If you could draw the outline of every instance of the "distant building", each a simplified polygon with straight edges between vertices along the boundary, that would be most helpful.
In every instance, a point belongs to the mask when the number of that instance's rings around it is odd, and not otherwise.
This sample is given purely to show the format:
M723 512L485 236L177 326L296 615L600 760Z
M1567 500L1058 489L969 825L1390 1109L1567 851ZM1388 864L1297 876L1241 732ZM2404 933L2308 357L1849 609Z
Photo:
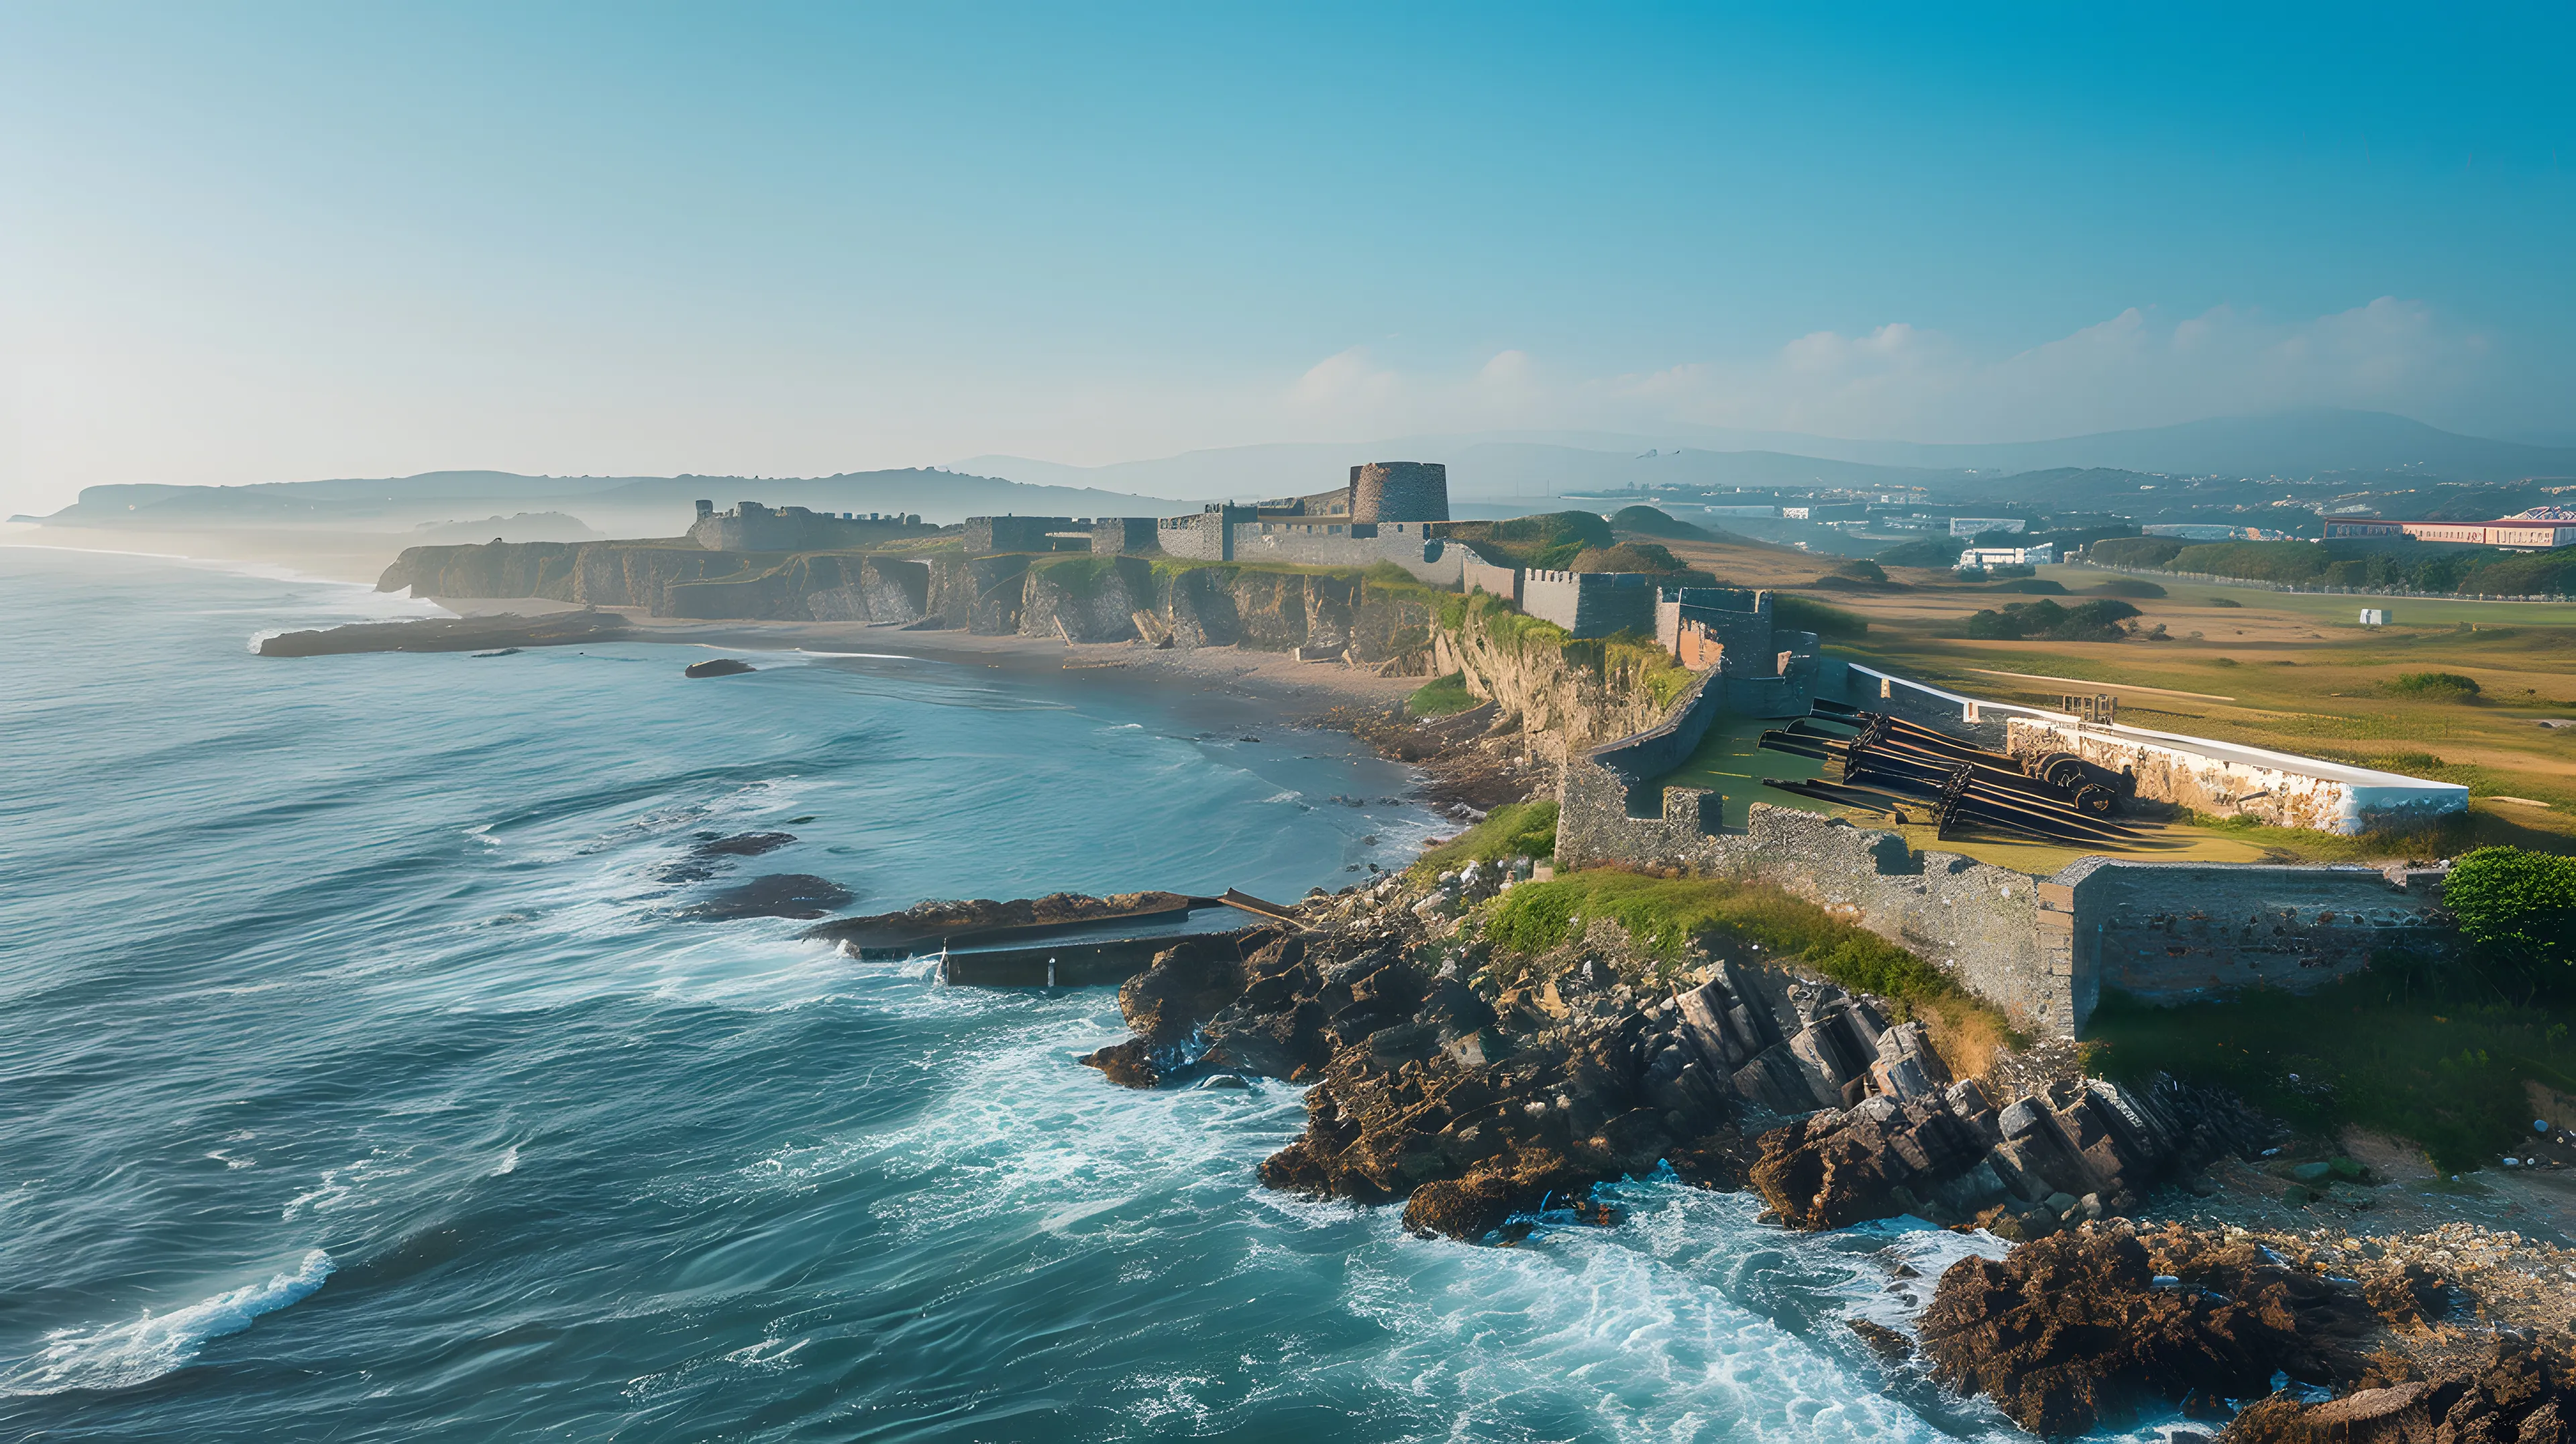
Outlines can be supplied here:
M2400 521L2382 519L2326 520L2325 535L2328 540L2368 537L2403 537L2421 541L2442 542L2537 550L2576 544L2576 510L2553 506L2534 507L2509 518L2480 522Z
M1461 582L1466 549L1435 534L1449 519L1445 466L1439 463L1377 462L1352 467L1345 487L1315 494L1243 504L1211 504L1196 513L1160 518L1075 519L994 517L968 518L966 544L968 554L1088 549L1098 554L1156 551L1175 557L1212 561L1265 560L1305 565L1362 567L1390 561L1420 579L1446 586Z
M1992 532L2017 534L2026 530L2027 522L2024 518L1952 517L1948 523L1949 534L1954 537L1971 537Z
M2009 565L2044 565L2055 561L2053 542L2026 547L1971 547L1963 550L1957 563L1958 570L1968 570Z
M2376 608L2363 608L2359 614L2359 624L2365 626L2383 626L2389 623L2389 613L2386 609Z
M917 514L843 513L817 512L798 506L770 508L753 501L742 501L732 510L718 514L709 499L695 501L696 519L686 535L707 550L753 552L829 550L867 546L937 533L937 527L924 525Z

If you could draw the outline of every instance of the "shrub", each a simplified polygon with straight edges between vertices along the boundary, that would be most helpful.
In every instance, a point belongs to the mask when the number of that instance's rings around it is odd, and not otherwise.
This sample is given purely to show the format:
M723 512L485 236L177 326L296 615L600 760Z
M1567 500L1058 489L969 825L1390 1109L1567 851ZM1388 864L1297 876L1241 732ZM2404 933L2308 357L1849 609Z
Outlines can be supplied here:
M2118 577L2104 581L2088 590L2095 595L2136 599L2161 599L2168 595L2162 585L2134 578Z
M2476 697L2482 689L2475 679L2461 674L2433 671L2402 674L2383 684L2383 690L2390 695L2436 701L2465 701Z
M2505 847L2484 847L2470 853L2454 864L2444 888L2444 905L2457 921L2461 935L2475 947L2502 960L2563 966L2576 962L2576 859Z
M2212 607L2241 609L2243 604L2235 599L2221 596L2213 596L2207 600Z
M1843 561L1834 567L1832 574L1837 576L1872 582L1885 582L1889 580L1882 566L1874 560L1856 558Z
M2008 605L1999 611L1980 610L1967 621L1967 635L1973 639L2002 640L2041 639L2079 641L2118 640L2122 634L2117 623L2138 614L2137 608L2119 600L2099 599L2065 607L2048 600Z
M2111 538L2093 543L2088 549L2089 558L2105 566L2162 568L2185 549L2185 544L2175 539L2162 537Z

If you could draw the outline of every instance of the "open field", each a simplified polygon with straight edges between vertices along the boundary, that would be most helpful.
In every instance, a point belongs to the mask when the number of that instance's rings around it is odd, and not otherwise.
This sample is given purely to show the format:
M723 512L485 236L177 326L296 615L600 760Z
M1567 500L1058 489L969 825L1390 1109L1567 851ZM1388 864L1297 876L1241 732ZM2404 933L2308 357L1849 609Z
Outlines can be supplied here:
M1869 634L1829 644L1828 652L1971 695L2049 708L2069 690L2119 694L2122 722L2463 783L2477 800L2467 821L2410 838L2336 839L2274 829L2192 828L2183 856L2266 855L2342 860L2448 853L2488 841L2576 852L2576 727L2546 728L2544 720L2576 720L2576 605L2342 597L2185 582L2159 582L2167 596L2129 599L2142 632L2163 624L2168 641L1969 640L1964 631L1973 613L2039 598L1959 581L1946 572L1893 568L1889 590L1817 587L1838 559L1771 549L1677 541L1675 554L1731 583L1789 590L1866 617ZM2479 691L2470 699L2392 694L2390 684L2402 674L2439 671L2472 678ZM2067 590L2062 605L2087 600L2106 582L2138 580L2075 565L2039 570ZM1707 772L1790 777L1788 756L1717 766L1714 752ZM2397 624L2364 629L2356 619L2363 604L2387 607Z

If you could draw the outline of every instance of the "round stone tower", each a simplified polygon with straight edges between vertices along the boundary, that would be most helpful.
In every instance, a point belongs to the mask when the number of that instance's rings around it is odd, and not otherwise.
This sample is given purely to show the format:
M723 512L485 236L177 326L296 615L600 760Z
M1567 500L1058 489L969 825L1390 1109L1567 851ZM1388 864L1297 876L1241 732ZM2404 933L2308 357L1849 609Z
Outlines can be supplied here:
M1445 464L1408 462L1378 462L1354 467L1350 481L1351 520L1357 522L1444 521L1449 519Z

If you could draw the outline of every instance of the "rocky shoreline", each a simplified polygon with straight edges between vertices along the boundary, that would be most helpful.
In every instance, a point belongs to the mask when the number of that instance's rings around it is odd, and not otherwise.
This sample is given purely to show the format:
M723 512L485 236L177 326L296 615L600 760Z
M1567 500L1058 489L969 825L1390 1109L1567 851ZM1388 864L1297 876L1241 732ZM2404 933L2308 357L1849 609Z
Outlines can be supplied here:
M1757 1192L1777 1226L1816 1231L1907 1215L2014 1244L2003 1261L1969 1257L1942 1273L1911 1333L1859 1320L1850 1326L1885 1363L1964 1394L1983 1394L2024 1429L2059 1438L2177 1411L2206 1433L2251 1441L2557 1439L2553 1399L2576 1382L2565 1333L2576 1314L2576 1252L2462 1225L2384 1240L2152 1221L2163 1200L2207 1204L2221 1173L2273 1161L2288 1135L2233 1097L2164 1080L2128 1086L2063 1066L2027 1092L1991 1096L1997 1078L1956 1078L1919 1021L1782 959L1734 955L1720 942L1659 962L1605 918L1546 955L1496 969L1497 947L1475 924L1477 906L1527 878L1524 869L1474 865L1435 879L1394 874L1337 894L1311 893L1280 926L1175 942L1118 991L1130 1036L1078 1059L1127 1088L1226 1087L1260 1076L1308 1086L1304 1130L1258 1169L1268 1188L1400 1209L1412 1232L1493 1247L1519 1243L1546 1217L1616 1224L1599 1185L1671 1172L1697 1187ZM1071 918L1130 901L1057 898L1041 906Z

